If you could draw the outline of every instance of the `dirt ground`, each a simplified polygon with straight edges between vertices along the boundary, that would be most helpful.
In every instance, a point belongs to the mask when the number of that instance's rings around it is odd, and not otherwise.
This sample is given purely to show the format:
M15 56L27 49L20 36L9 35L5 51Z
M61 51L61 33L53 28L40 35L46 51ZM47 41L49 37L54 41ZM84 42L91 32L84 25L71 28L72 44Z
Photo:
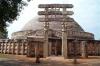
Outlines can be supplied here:
M100 66L100 57L90 57L87 59L77 59L78 64L77 62L77 64L73 64L73 59L67 59L65 60L61 58L63 57L56 57L42 58L40 60L41 63L37 63L39 64L35 63L35 60L37 59L33 58L27 58L26 56L20 55L7 55L7 57L5 57L5 56L0 58L0 66Z

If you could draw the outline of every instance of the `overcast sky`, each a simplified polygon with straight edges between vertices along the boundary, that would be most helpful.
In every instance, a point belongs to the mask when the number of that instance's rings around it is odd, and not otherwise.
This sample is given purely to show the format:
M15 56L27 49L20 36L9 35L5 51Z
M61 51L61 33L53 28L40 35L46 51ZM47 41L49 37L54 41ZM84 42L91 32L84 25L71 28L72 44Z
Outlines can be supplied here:
M28 3L30 4L26 7L24 9L21 13L17 21L14 21L13 24L9 25L8 30L9 34L8 34L10 38L11 36L11 35L13 32L20 31L25 24L29 21L39 15L37 15L38 8L38 4L47 3L62 3L66 4L69 3L74 5L74 8L72 10L74 11L74 15L72 16L79 24L80 25L81 25L83 29L87 32L95 33L94 34L96 39L100 39L100 25L99 27L100 23L100 7L99 3L100 5L100 0L34 0Z

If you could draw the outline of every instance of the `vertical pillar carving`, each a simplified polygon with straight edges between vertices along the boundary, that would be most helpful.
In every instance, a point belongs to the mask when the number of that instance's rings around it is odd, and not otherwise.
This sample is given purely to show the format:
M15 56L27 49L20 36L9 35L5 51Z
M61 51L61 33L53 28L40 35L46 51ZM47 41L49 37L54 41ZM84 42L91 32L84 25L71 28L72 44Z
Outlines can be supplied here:
M44 37L45 41L44 39L44 45L43 50L44 48L43 56L46 57L48 56L48 34L49 26L49 22L45 22L44 27ZM45 15L45 19L48 19L48 15ZM45 8L46 12L48 12L48 8Z
M66 24L65 22L62 22L62 54L64 57L65 58L69 57L68 56L67 51L68 51L67 44L67 38L66 27L65 28ZM66 12L66 8L63 8L63 13ZM66 15L63 15L63 16L65 20Z

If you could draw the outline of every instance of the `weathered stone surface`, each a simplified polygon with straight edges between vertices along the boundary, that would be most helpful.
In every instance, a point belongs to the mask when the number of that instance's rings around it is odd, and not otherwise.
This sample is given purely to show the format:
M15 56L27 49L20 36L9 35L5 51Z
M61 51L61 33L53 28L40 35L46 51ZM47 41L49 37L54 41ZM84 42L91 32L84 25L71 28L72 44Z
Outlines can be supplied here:
M37 7L42 8L73 8L73 5L71 4L41 4Z
M74 13L75 12L69 11L64 12L58 11L46 11L48 12L44 11L40 11L39 10L38 15L56 15L54 14L59 15L73 15Z
M39 22L73 22L75 20L72 18L51 18L53 17L47 19L43 18L39 18Z
M15 32L12 34L12 38L15 39L26 39L28 35L29 36L43 36L43 31L44 27L43 29L44 25L43 24L45 23L38 22L38 19L33 19L27 23L26 24L21 31ZM84 31L77 22L73 21L74 22L66 22L66 29L69 35L67 36L74 37L74 35L82 37L86 37L85 36L90 38L91 36L93 39L94 35L93 34L86 32L84 32ZM50 22L49 24L50 30L49 31L49 35L55 34L53 35L60 37L61 35L62 23L58 22ZM61 16L60 18L62 18ZM73 36L70 36L71 35Z

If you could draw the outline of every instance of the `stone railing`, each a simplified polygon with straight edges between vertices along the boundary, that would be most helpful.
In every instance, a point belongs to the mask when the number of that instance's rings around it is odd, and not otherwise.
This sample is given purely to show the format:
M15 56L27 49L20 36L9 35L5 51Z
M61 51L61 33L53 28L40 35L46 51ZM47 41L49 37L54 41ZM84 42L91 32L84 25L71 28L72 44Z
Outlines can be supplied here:
M94 35L92 33L84 32L71 31L67 31L67 36L70 37L74 38L75 37L79 37L81 39L94 39Z
M27 43L28 45L27 41L27 40L22 39L24 40L20 40L6 39L0 39L0 53L9 54L15 54L20 55L18 54L25 55L27 52Z

